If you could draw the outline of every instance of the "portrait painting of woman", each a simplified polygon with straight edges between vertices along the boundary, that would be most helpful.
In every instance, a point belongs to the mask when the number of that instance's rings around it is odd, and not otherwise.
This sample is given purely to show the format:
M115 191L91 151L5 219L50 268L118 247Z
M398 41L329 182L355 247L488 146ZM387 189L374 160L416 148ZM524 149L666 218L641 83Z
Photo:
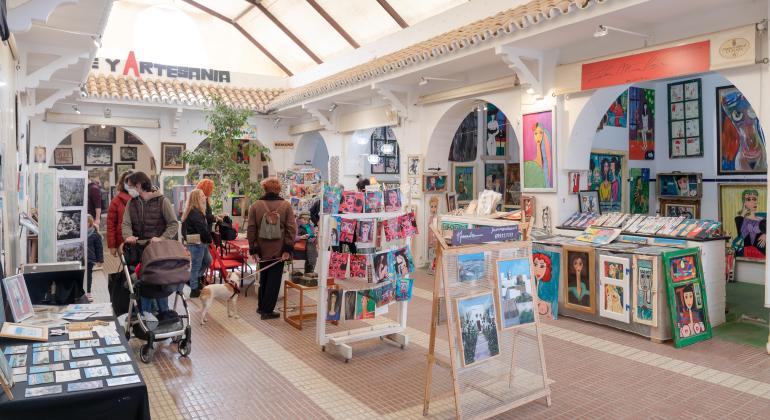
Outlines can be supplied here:
M595 295L593 290L594 276L594 257L592 248L564 246L564 265L563 269L566 275L565 294L565 307L585 312L594 313L595 301Z
M760 184L719 184L719 191L720 196L719 209L720 220L724 234L731 237L730 244L735 253L735 257L750 261L765 262L766 248L767 186Z
M556 155L554 150L555 144L553 137L553 114L551 110L537 113L523 115L523 125L524 129L523 142L523 151L524 171L523 189L548 190L555 188L554 172L555 164L554 159Z

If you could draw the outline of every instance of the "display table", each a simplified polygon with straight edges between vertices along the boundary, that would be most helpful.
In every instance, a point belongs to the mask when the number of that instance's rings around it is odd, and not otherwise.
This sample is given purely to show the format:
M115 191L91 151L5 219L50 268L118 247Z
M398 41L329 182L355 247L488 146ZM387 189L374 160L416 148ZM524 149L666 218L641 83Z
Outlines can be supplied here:
M114 377L112 375L99 378L85 378L84 368L79 368L82 378L77 381L59 383L55 382L34 386L37 388L54 385L62 385L62 393L33 397L24 397L28 386L27 382L16 382L12 389L14 399L10 400L0 391L0 419L6 420L53 419L61 418L74 419L85 419L108 418L112 420L150 420L149 402L147 388L134 359L132 350L127 343L122 328L117 326L121 344L125 349L131 360L123 365L131 364L135 375L139 376L140 382L126 385L108 386L106 379ZM10 345L28 345L26 371L29 372L29 367L34 366L32 354L33 342L20 340L0 339L0 349ZM114 365L109 362L107 354L97 354L94 346L94 355L60 362L51 361L52 364L63 363L66 370L70 370L70 362L96 359L100 359L103 366L109 368ZM67 384L92 381L101 379L104 385L99 389L67 392ZM67 334L60 336L49 336L49 343L69 340ZM100 337L100 347L109 347ZM112 318L97 318L107 321L116 321ZM99 336L94 332L94 339ZM6 361L10 355L5 355ZM73 340L77 343L81 340Z
M305 292L313 293L319 288L316 286L310 287L297 284L287 279L284 283L283 308L283 315L285 321L297 329L302 330L304 321L316 319L317 313L313 312L309 313L305 312L305 308L314 308L318 305L314 304L304 305L304 298ZM299 313L295 315L287 315L288 311L288 294L289 290L296 290L299 294L299 304L297 308Z

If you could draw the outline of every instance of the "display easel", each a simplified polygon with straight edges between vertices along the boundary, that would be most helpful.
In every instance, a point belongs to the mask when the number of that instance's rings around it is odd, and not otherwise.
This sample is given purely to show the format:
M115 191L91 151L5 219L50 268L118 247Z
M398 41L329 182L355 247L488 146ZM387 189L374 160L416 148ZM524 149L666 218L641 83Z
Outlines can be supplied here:
M318 306L319 314L316 319L317 341L322 347L322 351L328 351L339 354L344 357L346 364L352 357L352 348L350 344L356 342L374 338L386 339L398 345L403 349L408 343L408 336L402 333L406 330L407 314L407 301L400 301L395 304L397 308L397 318L396 322L390 322L327 334L326 329L326 318L321 311L325 312L328 287L327 283L328 277L330 225L329 221L330 215L324 214L321 218L321 226L319 240L319 256L318 263L320 268L318 286ZM401 212L390 212L355 214L346 214L334 215L350 219L375 219L379 220L397 217L405 213ZM354 290L360 287L361 281L336 281L345 290Z
M453 304L455 299L473 295L482 292L493 292L496 287L496 259L523 258L531 259L531 242L517 241L453 247L448 246L438 226L432 225L430 229L437 240L437 268L434 281L430 338L427 358L426 381L424 396L423 416L428 416L432 388L433 364L450 368L456 417L485 418L493 416L538 399L545 398L547 406L551 406L551 392L548 382L540 329L538 311L534 310L534 322L509 329L498 328L499 356L464 366L461 359L458 332ZM486 271L495 275L486 275L486 281L476 285L459 282L455 275L449 275L450 269L457 270L456 255L470 253L489 252L489 258L485 258ZM449 361L437 356L436 351L440 303L444 301L449 349ZM533 289L533 306L537 307L536 286L533 279L531 285Z

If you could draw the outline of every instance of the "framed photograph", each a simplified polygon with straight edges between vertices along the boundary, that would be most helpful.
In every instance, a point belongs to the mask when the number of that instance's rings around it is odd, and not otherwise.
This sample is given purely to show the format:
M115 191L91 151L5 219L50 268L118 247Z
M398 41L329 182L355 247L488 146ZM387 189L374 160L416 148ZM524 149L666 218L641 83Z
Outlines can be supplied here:
M235 196L231 198L231 216L238 217L243 216L245 209L244 207L246 203L246 196Z
M453 164L453 186L457 199L458 203L467 203L475 199L475 166L472 164Z
M413 176L418 177L422 175L422 155L407 155L407 176Z
M138 160L138 147L127 147L123 146L125 147L120 147L120 160L128 162L134 162Z
M658 328L658 321L657 317L658 313L657 303L658 285L658 258L654 256L634 255L633 260L633 319L635 323L644 324Z
M504 330L535 322L535 300L533 294L531 262L529 258L518 258L514 259L496 261L497 275L496 281L497 285L495 290L498 307L500 329Z
M659 198L702 198L702 173L685 173L675 172L673 173L660 173L656 175L658 187L657 194Z
M588 247L570 246L566 245L563 248L562 272L564 273L566 281L564 282L563 291L565 298L564 304L565 308L587 313L595 314L595 301L596 297L594 291L595 280L594 247Z
M114 126L110 126L92 125L85 129L84 138L85 143L116 143L116 129Z
M628 92L629 103L628 114L629 144L629 160L654 160L655 156L655 90L633 87L629 87Z
M70 207L83 207L86 201L86 178L73 178L61 177L58 179L59 185L59 195L58 206L59 208Z
M665 271L669 306L671 314L672 332L675 347L679 348L711 338L712 332L709 320L706 291L704 284L700 259L700 250L695 247L662 254L662 261Z
M660 205L660 215L666 217L676 217L683 216L689 219L700 219L700 200L673 200L661 198L659 201Z
M520 205L521 186L520 167L519 163L506 163L506 193L504 199L504 204L507 206L516 206Z
M67 242L57 243L56 247L57 255L57 262L66 262L75 261L84 264L86 255L84 247L85 241L76 241L74 242Z
M766 258L766 228L767 206L767 184L761 184L719 183L719 220L722 224L722 233L731 238L728 242L735 252L735 258L743 260L764 263Z
M671 111L668 118L669 142L669 158L703 157L702 117L701 102L701 79L695 79L668 83L668 107Z
M84 148L85 166L112 166L113 162L112 149L113 149L111 145L101 145L85 144Z
M57 241L60 241L74 239L80 239L82 232L82 217L83 212L80 208L76 210L65 210L56 212L57 218L56 235Z
M454 211L457 207L457 198L456 193L452 192L447 192L446 195L446 201L447 211L450 212Z
M136 136L128 131L124 129L124 137L123 144L130 145L141 145L143 144L141 140Z
M457 254L457 280L461 283L472 283L485 281L486 277L486 254L483 252L476 252L478 253L462 254Z
M491 190L501 194L504 198L506 184L505 179L506 165L504 161L499 162L491 161L484 161L484 186L486 190Z
M121 175L122 174L127 171L135 169L135 164L133 163L115 163L114 166L115 170L116 182Z
M20 322L34 315L34 311L23 274L2 278L3 286L7 302L10 307L12 317L14 322Z
M530 223L534 223L536 215L535 212L535 196L523 195L521 197L521 209L523 214Z
M7 322L2 325L2 329L0 329L0 337L23 340L42 341L44 342L48 340L48 331L47 327L43 327Z
M553 109L540 112L522 115L523 145L523 177L522 192L556 192L556 178L555 174L556 160L555 113Z
M185 162L182 159L182 154L186 149L186 145L183 143L173 143L161 142L161 169L179 169L184 170L186 166Z
M558 313L559 288L561 280L561 259L562 257L561 248L553 247L547 247L533 243L532 258L533 273L536 283L538 300L536 301L538 314L543 315L551 314L552 319L557 319Z
M588 190L598 191L599 207L602 213L609 212L623 212L627 207L625 203L628 194L625 190L628 184L624 182L628 177L627 154L621 151L594 149L591 153L589 159L589 171Z
M629 168L630 194L629 205L631 214L649 214L649 198L650 168Z
M56 148L54 151L54 165L73 165L73 148Z
M497 325L497 317L494 299L492 291L462 298L455 299L455 317L457 337L460 348L459 353L463 368L477 363L489 360L499 355L499 347Z
M630 279L631 275L630 262L628 258L599 254L599 261L600 286L599 295L599 315L603 317L626 323L630 323Z
M579 212L584 213L589 212L594 213L601 214L601 209L599 205L599 192L595 191L588 190L578 192Z
M767 161L765 149L765 138L757 115L745 97L736 87L731 85L716 88L717 150L717 166L719 175L760 173L765 174L767 170Z
M427 174L423 176L423 192L447 192L447 174Z
M42 146L36 146L34 149L34 163L46 163L47 157L47 152L46 147Z

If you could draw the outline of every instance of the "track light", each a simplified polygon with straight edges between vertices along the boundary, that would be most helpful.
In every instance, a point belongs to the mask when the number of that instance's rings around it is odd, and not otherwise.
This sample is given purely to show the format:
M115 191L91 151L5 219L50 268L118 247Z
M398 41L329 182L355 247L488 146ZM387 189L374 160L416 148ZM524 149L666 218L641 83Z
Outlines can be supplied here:
M74 112L79 115L81 114L81 110L80 112L78 105L73 105L72 107Z
M338 104L336 103L332 103L332 104L328 109L329 112L334 112L338 106Z
M609 31L611 30L640 37L645 38L649 38L649 35L637 32L627 30L611 26L599 24L597 29L593 35L596 39L608 35Z

